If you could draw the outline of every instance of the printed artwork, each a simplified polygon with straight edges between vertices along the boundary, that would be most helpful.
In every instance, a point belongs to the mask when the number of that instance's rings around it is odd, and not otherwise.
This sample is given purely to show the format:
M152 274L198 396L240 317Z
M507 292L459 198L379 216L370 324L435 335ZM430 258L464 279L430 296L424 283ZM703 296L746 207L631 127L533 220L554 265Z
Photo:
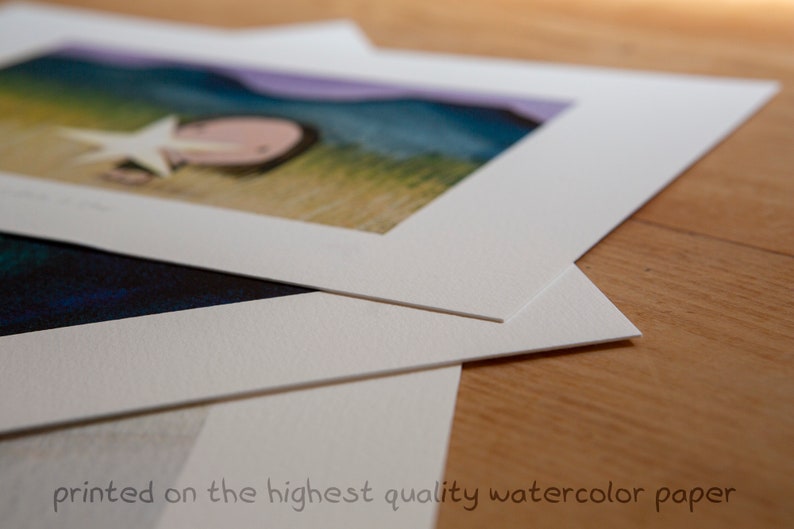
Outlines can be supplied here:
M196 308L304 293L309 289L118 255L73 245L8 235L0 233L0 300L0 336Z
M230 67L196 65L74 45L0 69L0 170L102 188L379 233L384 233L526 136L566 107L566 103L436 91Z

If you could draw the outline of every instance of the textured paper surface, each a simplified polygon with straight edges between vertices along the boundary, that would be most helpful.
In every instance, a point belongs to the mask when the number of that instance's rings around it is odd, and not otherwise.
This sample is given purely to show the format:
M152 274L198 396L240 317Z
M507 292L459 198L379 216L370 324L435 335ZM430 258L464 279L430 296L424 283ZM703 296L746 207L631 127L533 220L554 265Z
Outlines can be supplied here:
M299 528L394 527L431 528L437 505L432 503L406 505L394 512L383 496L387 489L405 487L432 488L442 475L460 368L452 367L321 387L70 428L0 441L0 521L4 527L81 529L89 527L155 529L235 527L241 529L267 526ZM313 487L349 486L360 487L368 480L373 501L344 504L307 504L302 513L292 509L291 504L269 504L266 479L283 489L286 480L298 484L308 478ZM75 503L62 502L54 512L54 492L60 487L107 487L111 479L119 490L126 486L145 488L152 480L154 504L108 502L82 503L78 493ZM206 488L224 477L228 486L253 486L259 494L255 504L211 503ZM169 487L182 491L191 486L198 490L196 503L171 505L162 498Z
M259 488L267 477L292 479L299 473L319 482L337 483L341 480L372 480L374 486L394 486L407 477L410 485L428 486L441 478L460 368L455 367L278 394L264 397L62 429L46 433L0 440L0 519L5 527L97 528L210 527L232 523L236 527L261 527L264 520L291 527L315 527L317 514L309 516L283 508L276 518L263 503L253 510L221 510L209 501L174 510L161 501L153 505L96 504L63 506L56 516L51 499L58 486L107 485L112 478L116 485L144 487L151 479L160 493L172 486L181 488L216 479L215 472L232 480L246 480ZM359 525L432 527L436 505L423 505L392 514L378 494L378 508L337 509L324 517L324 527ZM246 40L252 44L266 43L294 41L296 45L321 44L327 47L344 42L348 53L365 44L345 23L294 28L252 32Z
M535 307L509 326L319 293L158 315L10 336L0 340L0 358L5 368L0 375L0 396L7 404L0 413L0 429L8 430L220 397L379 373L402 371L418 367L456 363L466 359L600 342L635 336L637 331L577 269L572 269ZM351 41L348 30L340 27L333 39ZM258 40L249 50L263 44ZM53 24L62 23L56 15Z
M340 78L445 91L470 91L503 98L537 98L571 102L570 108L383 235L318 224L139 197L5 174L0 179L0 227L15 232L75 241L117 251L312 286L325 290L501 320L508 319L590 246L746 118L776 90L774 83L664 75L394 52L354 58L330 51L311 56L291 50L261 56L227 41L196 47L197 36L188 30L167 32L125 23L108 24L77 17L68 22L31 18L28 22L46 30L36 32L6 16L0 34L3 61L73 39L204 61L272 68ZM95 208L75 208L74 203L99 205Z
M6 336L0 340L0 400L6 404L0 411L0 430L12 430L71 420L268 390L289 388L321 381L335 381L368 375L458 363L468 360L599 343L636 336L640 333L574 265L509 323L502 324L316 292L290 296Z
M276 527L307 528L323 527L344 529L350 527L417 528L433 526L437 503L398 502L396 512L384 496L388 490L433 489L437 482L441 485L460 369L456 366L446 368L330 386L227 405L220 411L214 407L177 483L182 486L209 481L225 474L228 483L253 483L258 492L267 493L266 478L271 478L271 486L305 486L307 478L316 489L362 487L367 481L372 490L369 502L359 501L347 504L309 503L299 512L300 504L294 502L270 504L269 493L247 508L219 503L198 510L169 505L158 527L162 529L211 528L229 524L242 529L261 527L263 523ZM233 427L241 442L230 441L228 433Z

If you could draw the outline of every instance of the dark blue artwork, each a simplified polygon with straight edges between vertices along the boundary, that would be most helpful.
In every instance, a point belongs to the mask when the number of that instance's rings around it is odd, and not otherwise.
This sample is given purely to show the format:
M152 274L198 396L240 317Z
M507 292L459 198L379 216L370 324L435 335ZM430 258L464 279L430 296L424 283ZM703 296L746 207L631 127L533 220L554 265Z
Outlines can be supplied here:
M9 235L0 234L0 335L6 335L218 305L311 292L304 288L112 254L73 245Z

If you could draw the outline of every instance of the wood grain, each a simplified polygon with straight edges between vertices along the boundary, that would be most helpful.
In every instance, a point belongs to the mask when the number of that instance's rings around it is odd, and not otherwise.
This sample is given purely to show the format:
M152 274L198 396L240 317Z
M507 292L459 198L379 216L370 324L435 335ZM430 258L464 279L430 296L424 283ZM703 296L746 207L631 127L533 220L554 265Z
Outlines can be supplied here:
M253 26L344 17L356 19L376 44L394 47L675 72L779 79L783 91L765 108L580 260L583 269L646 335L632 343L470 365L464 369L446 471L447 481L482 489L480 506L471 512L449 501L441 506L438 528L531 527L792 527L794 515L794 221L794 2L775 1L565 0L420 1L414 0L316 2L307 0L156 1L66 0L67 4L230 27ZM484 501L488 487L530 487L535 479L540 486L583 487L636 486L648 489L646 501L635 504L496 504ZM697 504L691 514L685 504L666 504L658 514L654 508L653 490L660 488L731 487L737 489L727 504Z
M646 488L731 486L737 488L736 504L706 505L692 514L680 506L657 515L651 497L635 505L483 505L472 513L452 504L444 504L439 527L525 527L530 519L533 527L787 527L793 518L792 495L794 420L791 411L794 393L791 347L793 341L792 258L630 220L581 260L580 266L645 333L631 344L469 366L464 371L449 456L446 479L481 487L529 487L533 480L553 486L584 487L605 486L608 481Z

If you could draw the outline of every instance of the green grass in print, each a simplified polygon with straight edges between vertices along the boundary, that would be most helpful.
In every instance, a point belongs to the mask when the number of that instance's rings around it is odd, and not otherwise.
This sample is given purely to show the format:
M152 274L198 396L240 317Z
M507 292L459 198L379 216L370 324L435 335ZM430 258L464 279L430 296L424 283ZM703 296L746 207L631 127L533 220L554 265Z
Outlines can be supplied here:
M0 170L85 185L379 233L385 233L538 126L501 109L446 103L425 98L401 97L339 101L322 98L290 97L252 88L229 77L194 65L157 64L145 66L94 60L72 52L47 55L0 70ZM101 176L118 166L118 162L75 163L75 159L95 148L62 135L61 127L124 131L134 131L168 115L176 115L182 123L218 116L268 116L293 120L317 130L319 140L302 153L266 171L243 174L212 167L187 164L176 168L169 178L153 178L143 185L127 185Z

